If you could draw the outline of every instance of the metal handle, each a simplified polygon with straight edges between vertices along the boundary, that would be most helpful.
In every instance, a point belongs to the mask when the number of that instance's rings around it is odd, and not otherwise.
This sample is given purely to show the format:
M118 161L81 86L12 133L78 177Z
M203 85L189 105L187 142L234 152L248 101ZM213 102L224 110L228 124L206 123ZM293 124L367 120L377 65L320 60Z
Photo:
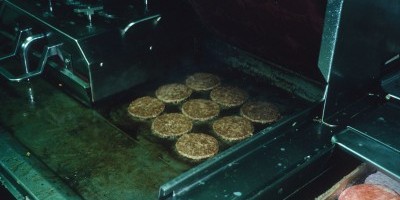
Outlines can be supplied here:
M18 50L21 45L21 42L26 38L32 35L31 30L31 28L26 28L18 31L18 36L16 37L16 41L14 46L15 46L13 50L10 54L6 55L7 56L0 57L0 61L3 60L7 59L16 55Z
M62 61L64 59L63 58L59 47L63 44L61 43L49 46L47 44L44 49L40 60L37 69L33 71L24 73L24 74L17 76L15 76L5 69L0 67L0 74L10 81L14 81L19 82L26 79L39 75L42 73L49 57L55 56L59 56Z
M25 73L29 73L29 59L28 54L30 47L35 41L43 39L46 37L46 34L38 34L36 35L30 36L26 38L26 40L22 43L21 47L21 51L20 51L22 55L21 55L23 66L25 70Z

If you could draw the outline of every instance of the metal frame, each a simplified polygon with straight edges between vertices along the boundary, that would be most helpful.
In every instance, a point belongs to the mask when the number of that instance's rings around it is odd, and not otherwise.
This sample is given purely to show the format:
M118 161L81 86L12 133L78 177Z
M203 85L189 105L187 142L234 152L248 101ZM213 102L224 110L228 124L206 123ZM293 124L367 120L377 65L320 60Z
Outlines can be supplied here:
M337 126L344 130L332 138L332 142L355 157L371 164L391 176L400 180L400 172L398 167L400 158L400 144L398 118L399 108L398 101L394 104L386 101L398 95L386 94L391 91L397 93L399 90L397 85L400 77L396 75L400 69L389 69L389 64L397 60L400 49L400 2L396 0L329 0L327 9L319 62L319 67L327 82L322 120L325 124ZM386 74L391 70L393 74Z
M329 118L342 111L355 102L371 93L371 88L377 83L381 77L385 62L400 52L400 40L398 36L400 32L399 20L400 16L398 9L400 5L398 1L394 0L384 0L380 1L368 0L329 0L328 2L319 60L319 67L324 76L327 83L324 98L323 121L331 124L344 125L346 122L346 117L331 119Z

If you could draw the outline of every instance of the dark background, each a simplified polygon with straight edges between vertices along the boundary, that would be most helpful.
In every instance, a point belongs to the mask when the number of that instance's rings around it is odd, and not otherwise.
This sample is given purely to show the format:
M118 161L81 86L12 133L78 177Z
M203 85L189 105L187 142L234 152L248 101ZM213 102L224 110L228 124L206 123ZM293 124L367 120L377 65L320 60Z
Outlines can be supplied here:
M298 73L315 80L323 80L317 66L325 13L326 0L305 0L301 1L283 0L188 0L199 17L202 24L222 39L239 47L259 57L277 64Z
M0 184L0 200L13 200L15 199L8 191L4 186Z

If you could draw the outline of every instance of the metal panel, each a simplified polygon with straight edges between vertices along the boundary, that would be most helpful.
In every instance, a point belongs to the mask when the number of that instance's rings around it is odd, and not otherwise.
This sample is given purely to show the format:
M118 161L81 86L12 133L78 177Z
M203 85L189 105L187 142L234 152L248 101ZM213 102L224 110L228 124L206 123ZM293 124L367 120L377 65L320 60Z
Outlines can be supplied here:
M400 153L398 149L394 149L382 142L378 139L370 136L365 132L360 131L349 126L345 131L333 137L332 141L351 154L366 162L371 164L378 168L382 171L399 180L400 180L400 168L397 166L400 166Z
M384 0L380 1L372 0L330 0L328 3L323 39L319 61L319 66L328 83L325 98L324 120L336 113L368 93L372 85L376 83L380 76L381 69L386 60L392 57L400 51L400 20L400 2L396 0ZM332 121L329 123L336 123Z
M400 180L400 156L400 108L397 104L388 103L376 108L360 113L356 121L351 123L351 127L334 137L333 141L346 150L357 157L370 163L371 163L394 177Z

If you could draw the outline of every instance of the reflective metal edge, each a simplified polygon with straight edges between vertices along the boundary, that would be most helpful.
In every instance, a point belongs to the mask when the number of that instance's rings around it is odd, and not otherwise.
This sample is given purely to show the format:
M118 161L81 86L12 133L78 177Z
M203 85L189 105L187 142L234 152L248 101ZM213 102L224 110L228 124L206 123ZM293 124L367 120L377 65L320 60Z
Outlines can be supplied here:
M326 92L323 120L328 123L340 125L346 125L344 120L337 121L336 119L330 117L342 111L348 107L354 102L363 98L371 92L377 84L384 68L383 64L400 51L399 40L400 29L399 22L400 13L398 9L400 5L398 0L374 1L376 0L329 0L327 8L322 42L319 61L318 65L321 71L327 79L329 86ZM351 115L354 113L347 113Z
M318 67L324 77L326 82L328 83L330 78L331 70L333 62L336 45L336 40L338 36L339 28L340 18L342 11L343 4L343 0L328 0L327 5L324 24L322 37L319 57L318 62ZM322 113L322 120L326 119L325 118L325 114L326 100L328 94L329 86L330 85L326 85L323 97L324 103L324 107Z
M360 159L375 166L390 176L400 181L400 152L369 136L365 133L354 128L349 126L347 129L336 135L332 138L332 142L336 144L341 148Z
M26 149L13 139L11 135L5 131L0 126L0 181L10 192L16 199L39 199L37 200L46 199L68 199L77 200L82 198L74 192L57 176Z
M281 134L290 127L295 129L307 120L304 119L318 106L315 106L286 119L263 130L253 136L253 137L218 154L214 157L185 172L161 186L159 190L159 199L168 199L175 198L174 195L183 191L187 192L202 179L220 171L233 163L235 159L247 156L262 145L271 140L273 141L284 136Z
M335 51L337 35L338 35L339 26L341 13L343 4L343 0L328 0L325 16L323 31L322 41L321 42L320 53L318 61L318 66L326 81L328 82L330 78L331 69L333 61Z

